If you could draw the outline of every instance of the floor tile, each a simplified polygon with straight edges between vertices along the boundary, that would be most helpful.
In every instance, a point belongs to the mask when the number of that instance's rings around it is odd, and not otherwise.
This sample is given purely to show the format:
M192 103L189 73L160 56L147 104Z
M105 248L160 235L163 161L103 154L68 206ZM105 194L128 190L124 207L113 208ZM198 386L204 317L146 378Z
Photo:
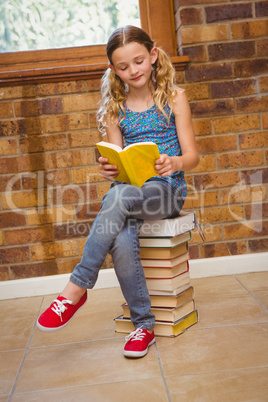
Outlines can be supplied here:
M8 402L9 396L8 395L6 396L0 396L0 402Z
M155 402L167 402L168 400L163 380L158 378L156 379L151 379L135 381L108 383L88 386L59 389L48 391L44 391L22 394L15 394L11 402L32 402L36 401L41 402L46 402L50 400L54 400L68 402L86 402L90 401L99 402L147 402L151 400Z
M20 366L25 352L23 351L13 351L11 352L4 352L0 353L0 359L1 363L0 366L0 395L9 394L11 391L18 372Z
M196 297L199 296L224 295L233 294L245 294L247 293L243 286L236 280L234 276L219 276L217 277L201 278L195 279L191 279L191 284L194 288Z
M26 392L38 390L59 388L60 387L88 385L112 382L126 381L153 378L161 378L161 374L157 358L155 347L151 347L145 359L130 360L123 357L123 344L122 339L115 339L108 341L95 341L86 343L74 343L69 345L39 348L29 350L19 377L16 392ZM38 363L38 371L36 368Z
M268 310L268 290L264 290L266 291L253 291L252 293L256 298L258 302L260 302L263 307L267 310Z
M188 331L178 337L170 339L164 338L158 338L157 344L165 375L170 376L176 373L180 375L212 372L220 370L224 370L239 369L253 367L267 366L268 346L268 339L267 335L268 329L268 323L262 324L254 324L204 329Z
M172 402L208 402L212 401L223 402L246 402L253 401L264 402L268 400L268 384L267 380L268 376L268 368L253 368L255 369L250 369L223 371L214 373L210 373L198 375L180 376L167 377L167 383L172 400Z
M233 295L209 296L195 297L196 307L198 311L199 321L196 325L192 327L192 330L202 328L220 326L255 323L268 322L268 312L249 294L245 294L239 295L235 294Z
M122 314L122 310L121 305L124 300L120 288L111 288L109 289L103 289L88 291L88 300L84 307L76 314L68 325L59 331L56 331L51 333L43 332L36 328L33 335L30 347L55 345L60 344L85 341L107 339L114 337L118 338L123 336L115 332L115 327L114 318ZM51 302L56 296L45 296L42 308L42 312L49 306Z
M26 347L40 308L42 297L34 297L30 298L24 298L0 301L0 320L1 324L0 331L0 350L5 351L26 348Z
M236 275L236 276L241 283L250 291L264 290L268 290L268 270L263 272L249 273Z

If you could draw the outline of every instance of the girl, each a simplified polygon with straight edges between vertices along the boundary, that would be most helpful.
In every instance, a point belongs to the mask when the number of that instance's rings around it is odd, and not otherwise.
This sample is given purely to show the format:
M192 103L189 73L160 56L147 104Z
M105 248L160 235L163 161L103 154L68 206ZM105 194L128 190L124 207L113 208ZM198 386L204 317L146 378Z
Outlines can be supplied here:
M126 339L124 355L128 357L143 357L147 352L149 346L155 342L154 329L155 318L150 309L150 299L139 255L139 247L138 232L143 220L171 218L178 215L183 205L187 191L183 172L194 168L200 162L195 142L189 105L183 90L174 85L174 69L166 53L157 47L145 31L133 26L126 26L115 31L108 40L107 51L109 66L102 80L102 100L97 116L101 130L106 132L109 142L122 146L141 141L152 141L157 143L161 155L155 164L156 176L145 182L141 188L114 181L108 193L104 196L100 211L95 220L86 243L81 261L75 268L66 287L61 294L39 318L37 324L38 328L44 331L54 331L65 326L87 300L87 289L93 288L107 253L112 255L114 266L122 291L130 309L132 321L136 329ZM101 157L99 161L101 174L106 178L115 179L119 173L116 166L109 164L108 159Z

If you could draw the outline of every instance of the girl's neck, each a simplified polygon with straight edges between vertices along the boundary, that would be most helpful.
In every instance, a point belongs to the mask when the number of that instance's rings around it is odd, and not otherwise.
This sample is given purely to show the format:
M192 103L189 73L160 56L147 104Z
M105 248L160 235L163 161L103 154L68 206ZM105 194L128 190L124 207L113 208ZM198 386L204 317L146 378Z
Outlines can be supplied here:
M146 88L141 88L136 90L136 89L131 88L127 96L126 104L128 108L132 110L137 112L141 112L147 110L153 106L154 104L153 95L154 91L150 88L148 87Z

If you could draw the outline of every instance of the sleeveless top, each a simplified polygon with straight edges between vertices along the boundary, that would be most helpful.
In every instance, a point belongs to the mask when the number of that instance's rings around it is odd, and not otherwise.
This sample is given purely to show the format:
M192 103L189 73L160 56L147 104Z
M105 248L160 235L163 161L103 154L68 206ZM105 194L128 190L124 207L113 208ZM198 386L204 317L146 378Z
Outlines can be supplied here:
M119 114L119 123L122 134L124 138L125 146L138 142L145 141L151 141L157 144L160 154L166 154L170 156L178 156L182 155L175 124L175 117L173 113L170 114L170 108L167 104L164 109L170 118L169 125L167 120L163 114L158 111L156 105L143 112L135 112L129 109L124 105L126 114L125 119L122 110ZM178 171L166 177L155 176L154 179L167 181L174 187L178 189L183 199L185 199L187 192L187 188L184 176L184 172Z

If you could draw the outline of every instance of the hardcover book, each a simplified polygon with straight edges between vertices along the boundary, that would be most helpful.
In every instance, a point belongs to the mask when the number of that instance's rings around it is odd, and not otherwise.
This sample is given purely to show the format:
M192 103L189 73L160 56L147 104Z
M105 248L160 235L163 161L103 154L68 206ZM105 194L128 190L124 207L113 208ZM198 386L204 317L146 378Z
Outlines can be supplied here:
M109 164L116 165L120 173L115 180L121 181L140 187L150 178L157 175L154 169L156 159L160 159L160 154L157 145L152 142L140 142L132 144L122 149L122 148L117 145L102 141L96 144L96 145L101 155L109 160Z

